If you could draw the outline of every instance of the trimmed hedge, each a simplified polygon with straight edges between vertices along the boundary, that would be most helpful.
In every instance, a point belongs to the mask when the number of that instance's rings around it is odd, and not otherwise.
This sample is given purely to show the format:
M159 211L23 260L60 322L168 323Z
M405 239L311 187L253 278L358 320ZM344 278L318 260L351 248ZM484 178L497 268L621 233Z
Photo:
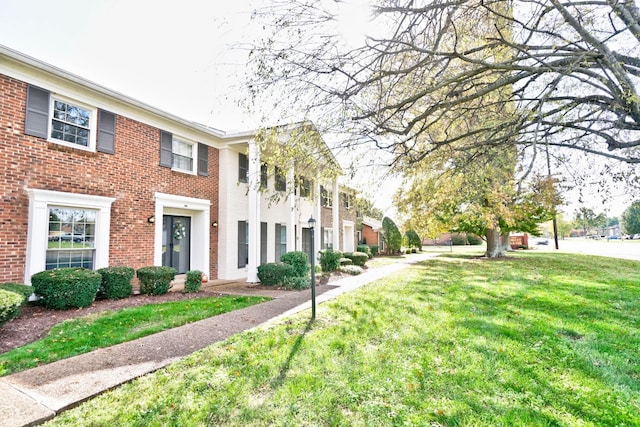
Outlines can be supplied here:
M370 259L371 258L373 257L372 249L371 251L371 247L365 244L359 244L356 249L358 253L359 252L366 253Z
M329 248L320 252L320 264L323 272L329 272L337 270L340 266L340 259L344 257L340 251L335 251Z
M369 245L370 251L371 249L372 256L376 256L379 252L379 246L377 245Z
M310 277L291 276L293 277L285 277L282 282L282 286L287 289L293 289L297 290L302 289L307 289L311 287L311 282Z
M136 274L140 282L140 292L149 295L161 295L167 293L171 287L171 281L174 279L177 272L175 268L163 266L150 266L148 267L143 267L137 270Z
M90 306L95 299L103 277L98 272L80 267L66 267L43 271L35 274L31 277L31 281L34 292L45 307L53 309L64 309L72 307L80 308Z
M368 254L361 252L354 252L352 253L344 253L344 257L347 258L351 259L354 265L359 266L364 266L369 258Z
M100 298L104 298L113 300L125 298L132 294L133 288L131 281L133 279L135 272L133 268L127 267L107 267L96 270L101 276L101 284L98 290L97 296Z
M20 309L22 305L26 299L22 294L18 293L8 290L4 289L0 289L0 326L8 321L17 317L20 313Z
M258 278L263 285L274 286L283 283L286 278L292 277L296 276L295 269L291 264L281 262L279 263L270 263L259 265L257 274Z
M364 271L361 267L353 265L346 265L348 266L344 266L340 267L340 271L351 275L358 275L364 272Z
M353 264L353 261L349 258L343 257L345 258L340 258L339 263L340 261L340 266L351 265Z
M294 266L295 275L299 277L305 277L310 270L309 258L306 252L298 251L290 251L292 252L287 252L281 255L280 261L288 264Z
M198 292L202 284L202 280L203 272L196 270L191 270L186 273L186 279L182 293Z
M33 290L32 286L27 285L19 283L8 282L6 283L0 283L0 289L2 289L14 292L24 296L25 297L25 301L33 294Z

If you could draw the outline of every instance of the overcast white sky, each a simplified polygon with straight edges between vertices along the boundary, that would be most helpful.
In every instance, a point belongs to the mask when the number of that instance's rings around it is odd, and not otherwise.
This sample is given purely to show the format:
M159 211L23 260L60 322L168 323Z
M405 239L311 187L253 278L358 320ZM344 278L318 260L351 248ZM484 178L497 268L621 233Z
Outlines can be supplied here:
M249 32L250 0L216 1L190 0L173 1L159 0L0 0L0 43L4 45L179 116L227 131L252 129L259 123L248 119L241 109L236 106L235 99L241 90L237 77L243 73L246 52L230 48L242 42Z
M261 125L257 117L251 117L237 105L237 99L243 96L242 78L247 52L236 48L244 41L249 41L256 33L249 19L252 7L270 0L244 0L222 1L188 0L175 1L157 0L0 0L0 44L4 45L188 120L196 121L228 132L253 129ZM598 213L609 207L608 215L619 215L631 202L622 191L612 204L604 206L594 200L591 207ZM345 20L345 27L358 35L356 17L364 15L351 12L349 20ZM376 205L384 210L391 208L387 190ZM576 205L565 209L571 217ZM354 0L357 8L364 0Z

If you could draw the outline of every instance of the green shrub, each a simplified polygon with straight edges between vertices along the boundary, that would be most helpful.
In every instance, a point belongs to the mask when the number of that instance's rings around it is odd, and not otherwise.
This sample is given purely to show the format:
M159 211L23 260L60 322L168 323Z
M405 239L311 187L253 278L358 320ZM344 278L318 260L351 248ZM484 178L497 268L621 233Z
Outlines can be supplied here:
M163 266L150 266L148 267L143 267L137 270L136 274L140 282L140 292L149 295L159 295L167 293L171 287L171 281L175 278L176 272L175 268Z
M359 244L361 245L357 245L357 252L361 252L366 253L371 259L373 256L370 246L369 246L365 244Z
M0 289L0 326L12 319L18 316L20 312L20 308L26 299L22 294L18 293L8 290L4 289Z
M298 251L291 251L281 255L280 261L287 264L294 266L294 274L299 277L305 277L310 270L309 258L306 252Z
M456 245L458 246L463 245L467 245L468 243L467 236L463 234L452 234L451 237L451 241L452 245Z
M343 257L341 251L335 251L330 248L320 252L320 264L323 272L329 272L337 270L340 266L340 259Z
M354 265L359 266L364 266L369 258L367 254L362 252L356 252L352 253L345 253L343 257L351 259Z
M126 298L132 294L133 287L131 281L133 279L135 272L133 268L127 267L108 267L97 270L97 271L101 276L101 282L97 296L100 298L113 299L111 300Z
M408 246L411 248L416 248L420 250L422 249L422 241L416 231L412 230L408 230L405 234L406 241Z
M270 263L259 265L257 274L258 278L263 285L274 286L283 283L286 278L296 276L295 268L291 264L280 262L282 263Z
M19 283L8 282L6 283L0 283L0 289L11 291L22 295L25 297L25 301L33 294L33 290L32 286L27 285Z
M297 290L302 289L308 289L311 285L311 281L309 277L291 276L286 276L282 282L282 286L287 289L293 289Z
M369 247L373 257L377 255L379 252L379 246L377 245L369 245Z
M183 293L195 292L199 291L202 284L202 280L203 272L197 270L193 270L186 273L186 280L184 286Z
M467 240L469 245L481 245L484 243L483 242L482 238L474 234L467 234Z
M340 258L339 263L340 261L340 266L351 265L353 264L353 262L350 258L346 258Z
M362 274L364 270L361 267L353 265L346 265L348 266L344 266L340 267L340 271L351 275L357 275Z
M53 309L64 309L72 307L80 308L89 306L95 299L103 277L98 272L80 267L66 267L43 271L35 274L31 277L31 281L35 295L39 298L45 307Z

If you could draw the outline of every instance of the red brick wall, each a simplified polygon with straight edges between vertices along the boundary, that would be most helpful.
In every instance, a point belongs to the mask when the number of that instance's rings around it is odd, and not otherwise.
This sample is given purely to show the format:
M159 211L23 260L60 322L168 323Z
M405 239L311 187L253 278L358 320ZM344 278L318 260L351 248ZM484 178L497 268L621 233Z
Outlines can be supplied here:
M371 227L363 223L362 228L362 239L367 242L365 243L368 245L378 245L378 233L374 231Z
M211 218L218 218L218 150L209 147L209 177L204 177L175 172L159 166L159 151L160 130L121 116L116 117L116 154L95 153L61 146L41 138L24 135L24 126L27 83L0 75L0 187L0 261L1 281L22 281L24 277L28 214L28 197L25 190L29 188L116 197L112 207L110 238L110 265L136 268L153 264L154 227L146 221L154 212L154 191L211 200ZM210 238L211 278L217 278L217 232L213 228Z

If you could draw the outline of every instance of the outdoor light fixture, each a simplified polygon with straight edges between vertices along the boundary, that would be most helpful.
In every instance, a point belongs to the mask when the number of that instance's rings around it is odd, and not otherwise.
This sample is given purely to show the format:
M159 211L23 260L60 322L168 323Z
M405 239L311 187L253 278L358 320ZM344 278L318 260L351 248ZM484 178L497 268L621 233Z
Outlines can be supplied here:
M311 234L311 246L310 244L311 253L310 261L311 267L311 288L312 310L312 314L311 321L315 320L316 314L316 299L315 276L315 235L314 228L316 221L312 216L308 219L308 224Z
M149 217L148 216L147 222L150 224L154 224L155 222L155 216L153 215Z
M212 227L216 228L217 226L218 228L218 223L217 221L213 221L212 223Z

